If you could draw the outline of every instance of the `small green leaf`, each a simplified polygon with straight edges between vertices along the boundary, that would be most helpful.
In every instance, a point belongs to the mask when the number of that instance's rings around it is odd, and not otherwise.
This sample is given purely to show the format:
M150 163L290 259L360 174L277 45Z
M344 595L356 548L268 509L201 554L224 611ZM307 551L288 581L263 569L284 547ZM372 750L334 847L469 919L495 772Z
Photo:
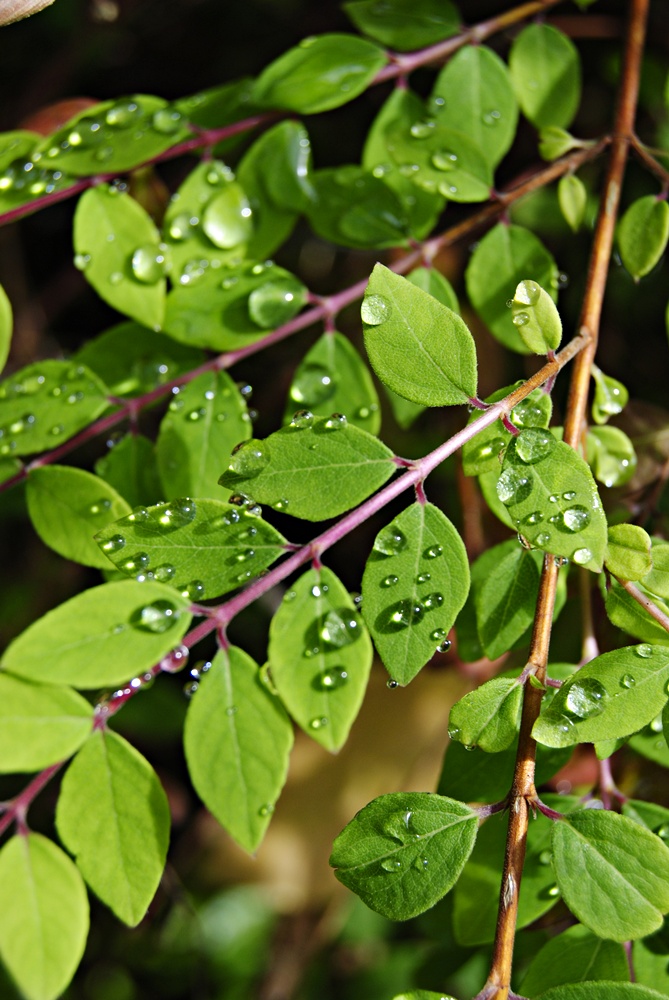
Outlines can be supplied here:
M261 681L258 667L241 649L233 648L218 652L208 672L204 675L188 710L184 733L184 747L190 775L196 790L209 810L239 844L249 852L255 851L263 838L287 774L288 760L293 741L292 726L279 701Z
M355 165L349 165L332 169L316 171L312 174L313 194L306 211L311 227L319 236L334 243L359 249L393 247L406 244L409 234L408 213L398 193L374 172Z
M156 448L158 467L165 496L169 498L184 496L206 497L215 494L221 469L226 463L234 446L251 435L251 425L245 400L226 371L209 371L197 376L173 398L161 422Z
M581 87L580 56L572 41L564 34L550 25L537 23L524 28L513 42L509 58L509 66L514 89L524 115L538 128L553 126L567 128L574 117L580 103Z
M503 453L512 436L500 420L479 433L463 446L463 470L466 475L479 475L489 472L499 473ZM530 428L548 428L552 413L552 397L541 389L536 389L512 410L510 416L511 423L519 430ZM485 399L486 403L494 403L504 398L522 383L518 383L502 388ZM475 411L470 414L468 423L473 423L481 415L479 411Z
M645 530L639 526L630 524L620 524L609 527L608 532L608 545L605 560L605 567L616 576L628 580L639 580L651 572L652 565L651 548L651 539Z
M548 941L533 959L520 985L523 995L533 997L548 989L567 983L578 983L584 980L601 980L629 982L629 967L624 948L616 942L603 940L581 925L576 925Z
M96 474L107 481L111 486L127 500L131 507L153 504L165 495L159 479L154 446L153 442L142 435L129 433L117 441L111 438L109 452L98 460L95 465Z
M37 682L70 684L76 688L89 689L123 682L153 666L181 640L191 620L187 600L170 587L154 582L121 581L106 584L84 591L39 619L10 644L0 666L9 673Z
M339 332L325 332L309 350L298 367L292 380L284 420L287 424L292 419L296 411L307 410L318 416L326 416L334 411L344 413L350 423L372 434L378 433L381 422L378 396L370 373L360 356L347 337Z
M552 161L564 155L572 149L590 145L577 139L564 129L557 126L549 125L540 129L539 136L539 153L544 160Z
M623 264L632 276L637 280L651 271L658 262L665 250L669 236L669 206L665 200L660 200L651 194L638 199L627 209L620 221L617 232L617 240Z
M573 232L578 232L583 222L587 205L587 190L581 180L573 174L569 174L562 177L558 184L558 201L563 217Z
M592 406L592 416L596 424L606 424L609 418L622 412L628 401L628 392L625 386L615 379L604 374L596 365L592 365L591 370L595 385L595 391Z
M54 1000L61 995L72 979L83 953L89 926L89 909L84 883L75 866L59 847L39 833L15 836L6 843L0 852L0 956L27 1000Z
M636 638L659 645L669 645L669 633L647 612L645 608L623 589L623 587L613 578L605 594L605 605L607 615L613 624ZM635 584L643 597L653 602L663 614L669 616L669 606L666 601L647 591L641 581Z
M257 501L309 520L322 520L342 513L362 501L389 478L396 469L390 450L377 439L347 422L345 416L336 413L328 418L314 417L309 413L296 417L290 424L261 441L252 438L234 453L227 470L220 476L219 483L228 489L249 491Z
M51 465L36 468L29 472L26 495L29 516L40 538L50 547L67 559L101 569L109 569L108 559L101 552L93 536L106 525L130 513L130 506L117 492L102 479L86 471L66 466Z
M609 488L623 485L631 479L636 469L637 457L631 440L623 431L616 427L604 426L606 427L589 427L587 435L586 444L587 460L596 479Z
M511 85L509 69L494 51L482 45L470 45L464 47L449 60L438 76L428 102L428 109L440 124L466 133L476 142L484 156L494 169L513 143L518 119L518 105Z
M669 598L669 544L657 539L652 539L652 548L651 552L652 562L652 568L642 580L644 588L653 594L663 598Z
M0 457L23 455L56 447L73 436L76 432L89 424L108 407L107 390L94 374L85 367L61 361L45 360L25 367L0 383L0 427L3 433L0 443Z
M416 268L407 275L407 279L414 285L430 295L453 312L459 313L459 305L457 297L449 281L434 267L421 266Z
M13 317L11 303L3 287L0 285L0 372L4 369L9 353L13 328Z
M457 880L473 848L477 833L477 815L463 803L429 793L393 793L376 798L362 809L336 838L330 862L339 881L357 894L372 909L393 920L406 920L430 908L450 890Z
M511 306L512 321L525 345L534 353L543 354L558 347L562 337L562 323L553 299L537 282L530 280L523 280L517 286Z
M627 647L603 654L587 663L557 691L549 706L542 712L533 729L534 738L547 746L560 747L585 742L592 742L630 735L651 721L657 714L667 699L667 682L669 678L669 649L644 643L634 647Z
M553 824L552 840L553 860L559 887L566 903L579 920L599 936L621 941L643 937L662 926L662 915L669 910L669 850L659 838L627 818L606 810L584 809L574 812Z
M330 751L337 751L345 742L362 703L371 667L373 652L368 633L343 585L329 569L310 570L301 576L284 596L283 602L271 622L268 658L273 682L288 711L305 732Z
M392 679L403 685L408 684L446 638L469 592L469 566L464 545L454 526L439 509L431 504L414 503L378 533L362 579L363 613L379 653Z
M378 263L372 272L361 308L365 337L365 344L372 366L381 380L401 396L414 402L435 406L465 403L476 394L477 377L475 344L468 328L459 316L411 283Z
M607 542L607 526L597 489L587 464L576 452L562 441L557 441L550 431L541 429L525 429L508 445L501 473L496 486L498 496L508 509L518 529L533 546L571 560L596 572L601 571Z
M166 289L164 252L159 248L160 237L152 220L140 205L127 194L103 184L86 191L79 200L74 219L74 235L75 261L82 269L87 280L105 302L122 313L153 329L159 329L163 322Z
M342 7L359 30L392 49L403 52L425 47L456 34L460 27L461 19L458 10L450 0L393 0L381 8L376 0L350 0Z
M0 672L0 773L37 771L69 757L87 738L91 730L93 718L93 708L84 698L67 688L34 684Z
M312 114L338 107L350 101L363 92L387 60L386 53L376 45L357 36L333 33L307 38L268 65L260 75L253 88L252 99L262 106L292 110L306 114Z
M525 633L533 621L543 558L539 552L531 552L519 545L517 539L511 539L488 550L477 559L472 568L472 583L475 595L476 615L478 634L486 655L491 659L495 659L511 648Z
M405 992L394 997L393 1000L456 1000L451 996L445 994L442 990L437 993L432 991L422 990L413 990L409 992Z
M549 289L555 298L554 290L557 285L557 268L553 258L540 241L532 232L520 226L499 224L489 231L478 244L470 260L466 273L467 292L473 306L492 333L504 346L521 353L528 353L528 348L513 323L511 313L506 304L513 296L519 282L529 277L543 287Z
M449 200L457 202L477 202L487 200L490 196L493 180L491 164L477 143L467 132L449 128L432 119L413 122L408 128L403 122L389 125L386 131L387 148L392 159L414 184L431 194L437 193Z
M213 499L192 500L184 498L146 508L139 507L130 515L115 522L96 535L99 550L122 572L141 580L155 579L162 583L171 583L178 591L194 600L219 596L257 576L283 552L284 539L274 528L247 510Z
M504 750L513 743L519 729L522 704L523 688L516 678L503 678L499 677L488 681L456 702L450 712L448 732L451 739L461 743L468 748L477 747L489 753L495 753Z
M157 888L164 869L169 837L170 816L167 798L156 774L144 757L122 737L109 730L97 730L77 754L64 776L57 808L56 823L59 836L66 847L75 857L77 866L93 891L124 923L134 927L144 916Z

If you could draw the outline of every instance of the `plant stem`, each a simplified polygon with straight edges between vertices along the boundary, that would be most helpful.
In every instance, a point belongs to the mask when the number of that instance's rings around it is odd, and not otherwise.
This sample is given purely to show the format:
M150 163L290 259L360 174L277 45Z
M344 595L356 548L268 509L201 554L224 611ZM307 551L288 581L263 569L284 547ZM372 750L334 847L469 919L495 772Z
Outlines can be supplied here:
M56 773L63 767L66 762L62 761L48 767L35 777L15 799L10 802L0 818L0 837L15 820L21 828L25 829L25 818L27 810L34 799L42 790Z
M631 0L623 68L608 165L594 237L578 331L588 343L575 359L571 380L563 441L575 448L579 447L584 432L591 368L596 350L603 301L625 166L632 137L649 0ZM518 751L510 801L510 817L500 895L500 903L491 968L486 986L494 1000L508 1000L519 895L526 844L529 804L536 795L534 783L536 743L530 734L540 711L542 692L527 683L525 689ZM547 556L544 561L529 657L536 670L537 680L544 681L548 656L558 570L552 557Z

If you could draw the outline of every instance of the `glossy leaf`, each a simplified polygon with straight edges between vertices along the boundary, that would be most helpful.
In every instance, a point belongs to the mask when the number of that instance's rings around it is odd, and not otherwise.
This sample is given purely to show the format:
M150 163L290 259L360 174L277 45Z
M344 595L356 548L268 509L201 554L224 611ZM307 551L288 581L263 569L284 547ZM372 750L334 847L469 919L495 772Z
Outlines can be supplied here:
M306 211L311 227L317 235L334 243L359 249L392 247L405 244L409 235L409 216L398 193L374 172L355 165L350 165L316 172L312 175L313 195Z
M57 1000L72 979L83 953L89 926L89 910L84 883L75 866L59 847L40 833L13 836L0 850L0 956L27 1000Z
M29 203L43 196L65 191L75 183L75 178L61 171L32 158L38 136L30 137L30 133L14 133L2 135L0 150L0 211L7 212Z
M201 90L193 94L176 100L173 106L184 115L188 122L205 129L221 127L241 120L247 117L254 109L250 99L253 82L251 78L241 78L224 84ZM215 150L218 154L222 148L231 148L239 142L239 136L234 135L216 144Z
M446 638L469 592L469 566L463 542L453 525L439 509L430 504L413 503L378 533L365 567L362 581L363 613L379 653L392 679L403 685L408 684Z
M449 0L395 0L380 9L377 0L350 0L342 6L347 14L359 30L392 49L404 52L424 47L456 34L460 26L461 20L458 10Z
M203 676L189 708L184 731L184 747L190 775L196 790L209 810L239 844L249 852L256 850L263 838L287 774L288 760L293 741L292 726L279 701L261 681L258 667L240 648L218 651L208 672Z
M378 263L372 272L361 308L366 347L372 366L381 380L401 396L414 402L435 406L465 403L476 394L477 377L475 344L468 328L459 316L414 285Z
M153 329L159 329L163 321L166 286L165 275L165 253L159 246L159 234L151 219L141 206L128 195L106 185L100 185L85 192L79 200L75 214L74 231L75 262L81 267L87 280L104 301L120 312Z
M659 716L650 725L631 737L628 743L629 747L645 759L653 761L662 767L669 768L669 747L662 733L662 720Z
M24 455L58 446L90 423L107 408L106 387L86 368L61 361L45 360L27 366L6 379L0 385L0 457Z
M610 527L608 531L608 545L605 560L606 568L616 576L626 580L638 580L650 573L652 568L651 545L651 538L644 529L637 525L629 524L618 524Z
M583 222L587 205L587 190L584 184L576 175L569 174L562 177L558 184L558 201L563 217L573 232L578 232Z
M603 940L581 925L575 925L548 941L533 959L521 983L522 994L531 997L541 994L546 990L567 983L578 983L584 980L592 981L603 980L615 982L629 982L629 968L624 948L616 942Z
M624 266L636 280L649 273L655 266L664 252L669 238L669 206L666 201L660 200L651 194L638 199L630 205L619 222L617 233L618 246Z
M447 127L432 118L412 123L408 128L402 123L389 126L386 131L387 148L392 159L414 184L431 194L438 193L448 200L466 203L484 201L490 197L493 180L491 165L479 146L467 132Z
M591 369L595 385L595 390L592 405L592 417L596 424L606 424L609 418L622 412L628 401L628 392L624 385L615 379L604 374L597 366L593 365Z
M623 431L616 427L607 426L589 428L586 442L587 460L596 479L609 488L623 485L631 479L637 466L637 458L632 441Z
M371 375L364 362L347 337L335 331L324 333L309 350L296 370L290 387L284 422L289 422L297 411L307 410L318 416L327 416L334 411L344 413L350 423L372 434L377 434L380 428L381 418L378 397Z
M283 552L284 539L275 529L251 512L215 499L192 500L183 498L149 507L139 507L131 514L115 522L96 535L99 550L121 571L140 580L155 580L170 584L193 601L218 596L257 576Z
M501 466L500 457L511 439L511 432L506 429L500 420L480 432L463 446L463 470L466 475L479 475L489 472L499 473ZM511 411L510 418L512 424L519 430L531 428L547 428L550 423L552 412L552 397L541 389L536 389ZM486 403L494 403L510 394L520 383L500 389L485 399ZM475 411L470 414L468 423L474 423L481 415L479 411Z
M491 332L504 346L524 354L529 350L512 321L511 313L506 304L513 296L519 282L530 278L553 294L557 283L557 270L554 259L535 235L521 226L498 224L489 231L478 244L470 260L466 273L467 292L473 306Z
M88 738L93 722L93 708L84 698L67 688L48 685L33 684L0 671L0 773L38 771L69 757Z
M155 772L143 756L122 737L110 730L97 730L77 754L64 776L56 814L57 831L64 845L75 857L78 868L93 891L126 925L135 926L142 919L155 893L164 869L169 837L170 814L166 795Z
M631 635L646 642L662 645L669 645L669 633L647 612L645 608L626 592L616 580L612 579L605 595L606 613L612 623ZM646 591L641 581L635 584L643 598L650 601L664 614L669 616L669 604L658 596Z
M438 76L428 103L428 108L440 124L464 132L476 142L484 156L494 169L513 143L518 119L518 105L512 87L508 68L495 52L482 45L464 47L449 60Z
M123 682L153 666L181 640L190 622L189 603L172 588L155 582L121 581L100 586L84 591L40 618L8 646L1 663L2 669L14 675L37 682L69 684L77 688L90 689Z
M454 705L450 712L448 732L451 739L461 743L467 748L477 747L489 753L495 753L505 749L513 743L519 729L522 704L523 688L516 678L505 678L500 677L491 679L463 697Z
M156 448L158 467L165 496L169 498L184 496L210 496L217 493L218 478L235 445L251 435L251 424L245 400L226 371L209 371L197 376L173 398L161 422Z
M491 548L481 556L472 567L472 582L474 586L477 627L480 640L487 656L494 660L513 646L524 634L533 621L543 558L540 553L527 551L513 538L499 545Z
M153 504L165 495L158 474L154 443L140 434L128 434L116 441L112 438L110 451L96 462L95 469L97 475L104 479L127 500L131 507Z
M268 655L272 680L286 708L303 730L329 751L338 751L344 743L362 703L371 667L373 653L370 638L348 593L335 575L326 568L309 570L299 578L286 594L271 623Z
M512 321L525 345L534 353L541 354L556 350L562 338L562 323L554 302L550 296L537 282L530 280L523 280L517 286L511 305Z
M516 95L524 115L538 128L553 126L564 128L568 127L575 115L579 105L581 93L580 57L572 41L562 32L547 24L532 24L522 30L513 43L509 58L509 66Z
M3 287L0 285L0 372L4 369L9 353L13 328L13 317L11 303Z
M377 439L356 427L349 425L342 414L334 414L328 418L311 417L307 414L261 441L252 439L234 453L227 470L218 481L229 489L251 493L254 499L308 520L322 520L342 513L362 501L389 478L396 469L390 450Z
M393 920L405 920L425 911L445 895L456 882L472 850L477 834L477 815L461 802L428 793L399 793L381 795L364 807L336 838L330 860L338 880L358 895L372 909Z
M52 465L35 468L29 472L26 495L29 516L36 531L44 543L68 560L102 569L109 569L109 562L96 543L93 536L108 524L130 513L130 505L104 480L83 470L65 466Z
M552 838L553 861L558 884L567 905L580 921L600 936L622 941L643 937L662 926L662 916L669 908L669 850L659 838L627 818L606 810L584 809L572 813L553 825Z
M519 530L533 546L571 560L596 572L601 571L607 543L607 525L597 490L588 466L577 453L546 430L525 429L509 444L496 488L499 499L505 504Z
M352 35L332 33L308 38L276 59L265 68L258 78L253 89L252 99L262 106L291 110L306 114L312 114L338 107L350 101L364 91L377 73L386 64L387 58L383 50L373 43Z

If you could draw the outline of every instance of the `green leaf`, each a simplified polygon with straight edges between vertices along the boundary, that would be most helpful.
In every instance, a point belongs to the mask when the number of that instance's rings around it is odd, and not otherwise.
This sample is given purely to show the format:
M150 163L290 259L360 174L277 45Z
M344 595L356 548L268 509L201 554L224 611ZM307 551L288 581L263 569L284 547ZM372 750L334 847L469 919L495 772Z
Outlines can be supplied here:
M542 559L540 553L527 551L513 538L499 545L492 547L475 562L472 568L472 580L475 596L477 626L479 637L486 655L491 659L495 659L511 648L524 634L533 621L538 590Z
M387 58L383 50L375 44L352 35L332 33L306 38L297 46L289 50L267 66L257 79L252 92L252 99L262 106L292 110L305 114L312 114L338 107L349 102L365 90L379 70L386 64Z
M629 799L621 805L622 814L650 830L666 842L669 835L669 809L651 802Z
M29 472L26 495L29 516L37 533L46 544L68 560L102 569L109 569L109 561L101 552L93 537L102 527L130 513L130 506L117 492L102 479L86 471L65 466L51 465L35 468Z
M625 267L636 280L652 271L665 250L669 236L669 206L665 200L660 200L652 194L638 199L630 205L620 220L617 231L617 239L621 257Z
M452 405L465 402L476 395L477 378L475 345L467 326L457 314L405 279L377 263L370 278L361 308L366 347L372 366L381 380L395 392L409 400L431 406Z
M174 102L174 108L182 113L189 123L199 126L204 129L217 129L247 118L255 110L250 102L253 80L249 78L241 78L225 84L216 86L179 99ZM240 135L235 135L216 144L214 148L218 155L222 149L231 149L240 141ZM241 136L243 142L244 132Z
M195 368L205 360L204 354L197 349L185 347L166 336L155 332L134 322L120 323L91 340L86 341L72 359L73 363L85 365L106 382L112 395L119 396L132 396L147 393L182 374Z
M538 1000L601 1000L605 996L606 1000L664 1000L665 995L635 983L621 983L613 981L599 981L597 982L585 982L578 984L569 984L551 989L541 994ZM582 4L584 0L576 0Z
M557 269L554 259L535 235L523 227L499 223L491 229L478 244L469 262L465 276L468 296L474 308L497 340L510 349L522 353L528 353L528 348L513 323L511 313L506 304L512 298L520 281L530 278L553 293L557 283Z
M667 932L667 921L665 917L664 927L655 934L642 940L633 942L632 951L632 959L636 982L644 986L656 989L665 997L669 995L669 942Z
M504 750L513 743L520 725L520 715L522 706L523 688L516 678L503 678L499 677L488 681L456 702L450 712L448 732L450 739L461 743L468 749L476 746L489 753L494 753Z
M558 201L563 217L573 232L578 232L583 222L587 205L588 196L586 187L578 177L571 173L562 177L558 183Z
M507 749L491 755L477 748L467 749L459 742L451 742L447 749L437 791L441 794L467 801L474 791L478 802L497 802L506 796L512 783L517 752L517 744L513 744ZM551 778L570 760L572 749L550 749L538 744L537 749L537 760L535 783L539 787Z
M35 148L41 137L38 133L25 130L14 130L0 134L0 170L4 171L15 159L26 158ZM1 188L1 194L5 194L5 188Z
M76 432L89 424L107 408L107 389L87 368L60 361L45 360L27 366L0 383L0 428L3 432L0 442L0 457L23 455L56 447L73 436Z
M592 405L592 417L596 424L606 424L609 418L622 412L628 401L628 392L625 386L615 379L606 375L596 366L592 365L591 370L595 385L595 390Z
M84 698L67 688L48 685L33 684L0 672L0 773L39 771L70 756L87 738L91 730L93 719L93 708Z
M312 176L313 188L312 199L306 210L310 225L316 234L334 243L359 249L393 247L406 244L408 236L408 214L399 195L374 172L355 165L348 165L332 169L316 171Z
M155 579L162 583L169 583L185 596L193 600L215 597L231 590L258 575L282 554L285 540L274 528L247 510L213 499L192 500L184 498L146 508L141 506L131 514L113 523L97 534L96 539L99 549L121 571L142 581Z
M7 212L20 206L25 205L42 196L66 190L75 183L75 178L57 169L52 169L51 164L44 166L31 158L39 137L30 133L10 133L2 135L0 151L0 163L2 172L0 176L0 211Z
M581 88L580 58L577 49L569 38L559 30L547 24L532 24L522 30L513 43L509 58L509 66L513 85L521 108L525 116L538 128L553 126L566 128L574 118L580 102Z
M353 345L343 334L333 331L324 333L309 350L296 370L291 385L283 422L289 422L297 411L306 409L318 416L326 416L334 411L345 413L349 422L371 434L377 434L380 428L381 420L378 396L368 369Z
M552 161L564 155L574 148L583 148L592 144L577 139L564 129L553 125L549 125L539 131L539 153L544 160Z
M372 663L373 651L369 636L348 593L336 576L326 568L307 570L284 596L283 601L271 622L268 658L273 682L288 711L305 732L330 751L337 751L344 744L362 703Z
M428 103L428 109L440 124L465 133L476 142L484 156L494 169L513 143L518 117L518 106L512 87L508 68L495 52L482 45L463 47L449 60L438 76Z
M376 536L373 549L366 563L362 583L363 613L377 649L392 678L403 686L409 683L444 641L466 599L469 589L469 565L464 545L454 526L437 507L416 502L402 512Z
M436 993L432 991L422 990L413 990L409 992L405 992L394 997L393 1000L454 1000L456 999L443 993L443 990Z
M27 1000L57 1000L72 979L83 953L89 926L89 912L85 886L74 864L52 841L37 833L15 836L6 843L0 852L0 956Z
M595 478L609 488L623 485L631 479L636 469L637 457L631 439L620 428L607 426L588 428L586 444L587 460L592 469Z
M550 704L540 716L533 729L533 737L545 745L557 747L571 745L581 742L592 742L630 735L650 722L658 713L667 698L666 684L669 678L669 649L643 643L635 647L627 647L603 654L586 664L557 691Z
M109 730L97 730L77 754L64 776L56 814L57 831L64 845L75 857L78 868L93 891L124 923L134 927L142 919L156 891L164 868L169 838L170 814L166 795L155 772L143 756L121 736Z
M220 484L232 490L250 491L257 502L264 503L308 520L322 520L342 513L362 501L389 478L396 469L390 450L377 439L356 427L349 425L343 415L334 413L329 419L300 414L290 424L261 441L252 438L233 454L228 469L219 479Z
M626 580L639 580L651 572L652 568L651 543L650 537L644 529L639 526L631 524L619 524L609 527L608 532L608 545L605 560L605 567L613 574Z
M562 337L562 323L554 301L546 291L533 280L523 280L517 286L511 306L512 320L526 346L534 353L545 354L549 351L557 349Z
M498 496L508 509L518 529L533 546L571 560L596 572L601 571L607 542L607 526L597 489L587 464L572 448L555 438L548 430L525 429L508 445L501 473L496 486Z
M390 404L393 416L399 427L403 429L407 429L415 422L417 417L427 408L421 404L417 404L403 398L384 385L383 391Z
M456 34L460 27L461 19L458 10L450 0L393 0L381 8L376 0L350 0L342 7L359 30L392 49L403 52L418 49L432 44Z
M172 588L155 582L122 581L106 584L84 591L39 619L10 644L0 664L7 672L34 681L66 684L85 689L121 683L153 666L180 641L191 620L187 601Z
M478 816L463 803L433 794L399 792L380 796L364 807L336 838L330 860L338 880L358 895L372 909L393 920L406 920L430 908L450 890L457 880L472 850L477 834Z
M100 185L85 192L79 200L74 219L74 234L75 262L81 267L87 280L105 302L122 313L153 329L159 329L163 322L166 289L164 252L159 248L159 234L152 220L142 207L127 194L106 185Z
M421 266L411 271L407 276L407 280L425 292L429 294L439 302L454 312L459 312L459 305L457 297L449 281L434 267Z
M653 761L662 767L669 768L669 748L663 734L662 717L658 716L651 724L630 738L628 746L645 759Z
M96 462L95 469L97 475L104 479L134 507L143 504L153 504L165 495L159 479L154 446L153 442L141 435L129 433L116 442L113 438L109 440L110 451Z
M13 327L13 317L11 303L3 287L0 285L0 372L4 369L9 353Z
M548 941L533 959L520 985L523 994L532 997L550 988L567 983L577 983L587 979L629 982L629 968L624 948L616 942L603 940L581 925L576 925Z
M559 887L566 903L579 920L599 936L621 941L643 937L662 926L662 914L669 910L669 850L660 839L631 820L606 810L584 809L574 812L553 824L552 840L553 860Z
M169 498L183 496L206 497L216 493L221 468L228 462L233 447L251 435L251 425L245 400L226 371L208 371L196 377L173 398L161 422L156 448L158 467L165 496Z
M493 180L491 165L476 141L470 137L469 132L449 128L432 119L413 122L408 128L403 122L389 125L386 131L387 148L392 159L414 184L431 194L437 193L452 201L465 203L484 201L490 197Z
M489 472L500 472L500 455L511 440L512 435L499 420L476 435L463 446L463 470L466 475L479 475ZM552 403L551 396L540 388L535 390L512 410L510 416L511 423L520 430L530 428L547 428L550 423L552 412ZM494 403L504 398L523 383L519 382L502 388L485 399L486 403ZM474 423L481 415L479 411L475 411L470 414L468 424Z
M616 580L612 579L605 594L605 601L606 613L612 623L631 635L647 642L663 645L669 645L669 633L629 594L622 587ZM636 586L643 597L653 602L665 615L669 616L669 605L663 600L646 590L640 581Z
M652 561L652 569L644 577L642 582L645 589L653 594L663 598L669 598L669 544L657 539L652 539L651 557Z
M218 651L209 671L204 675L188 710L184 733L184 747L190 775L196 790L209 810L239 844L249 852L255 851L262 841L287 774L289 756L293 741L292 726L279 701L262 682L257 665L239 648Z

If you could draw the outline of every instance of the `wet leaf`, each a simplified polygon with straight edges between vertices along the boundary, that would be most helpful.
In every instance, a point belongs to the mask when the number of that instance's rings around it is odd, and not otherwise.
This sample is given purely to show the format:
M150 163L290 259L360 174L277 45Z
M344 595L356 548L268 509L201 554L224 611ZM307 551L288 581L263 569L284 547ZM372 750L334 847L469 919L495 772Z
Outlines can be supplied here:
M476 746L489 753L494 753L504 750L513 743L519 729L522 704L523 688L516 678L503 678L499 677L485 682L475 690L467 694L454 705L450 712L448 732L451 739L461 743L468 749Z

